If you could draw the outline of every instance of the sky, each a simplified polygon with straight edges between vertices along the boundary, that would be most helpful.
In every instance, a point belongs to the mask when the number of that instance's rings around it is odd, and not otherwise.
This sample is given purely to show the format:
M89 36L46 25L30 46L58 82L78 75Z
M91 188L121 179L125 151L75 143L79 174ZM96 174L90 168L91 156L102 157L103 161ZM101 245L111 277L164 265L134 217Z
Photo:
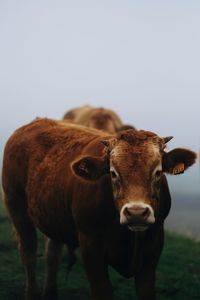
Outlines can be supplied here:
M88 104L95 106L101 106L113 109L122 118L123 122L133 124L139 129L151 130L162 136L175 136L168 146L169 151L175 147L184 147L199 151L200 147L200 132L199 128L200 100L200 1L168 0L145 0L138 1L132 0L73 0L69 1L33 0L26 1L14 0L0 0L0 150L2 162L2 152L6 141L11 133L18 127L29 122L37 116L60 119L67 110L77 106ZM168 176L169 183L173 193L188 194L200 194L199 161L197 164L181 176Z

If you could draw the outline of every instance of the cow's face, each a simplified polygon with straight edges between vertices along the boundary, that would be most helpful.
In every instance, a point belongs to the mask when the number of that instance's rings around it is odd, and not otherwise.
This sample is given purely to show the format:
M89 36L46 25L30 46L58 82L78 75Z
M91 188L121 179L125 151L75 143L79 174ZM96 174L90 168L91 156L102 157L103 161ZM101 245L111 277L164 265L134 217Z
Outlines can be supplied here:
M149 224L153 224L155 221L155 217L161 181L161 178L163 174L162 162L162 158L164 146L164 142L158 137L149 133L139 132L138 131L134 132L131 130L121 134L118 139L112 141L110 156L110 173L115 203L120 215L120 224L127 224L131 230L145 230Z
M166 141L170 139L159 138L155 133L143 131L127 130L118 134L117 138L112 138L103 142L106 147L109 159L88 158L84 158L74 163L73 168L76 174L88 180L88 174L94 179L98 178L109 171L112 184L113 194L116 207L119 213L120 223L128 226L130 230L141 231L147 229L150 225L155 223L158 213L160 197L160 192L162 181L162 176L167 172L173 174L180 174L191 165L195 162L196 154L190 150L182 149L175 149L168 153L164 151Z

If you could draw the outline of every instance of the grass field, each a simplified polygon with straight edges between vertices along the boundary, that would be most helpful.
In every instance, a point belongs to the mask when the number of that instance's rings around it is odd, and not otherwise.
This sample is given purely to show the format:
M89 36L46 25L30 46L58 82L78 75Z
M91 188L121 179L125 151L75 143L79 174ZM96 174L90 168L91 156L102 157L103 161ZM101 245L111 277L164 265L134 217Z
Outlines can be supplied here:
M183 236L167 233L166 236L165 246L157 272L157 300L164 300L171 299L176 300L200 300L200 243L194 241ZM0 290L0 299L5 300L24 300L24 271L15 244L11 226L2 203L0 200ZM89 288L80 258L70 274L68 280L66 280L66 263L63 258L59 274L59 299L78 300L84 300L89 299ZM133 284L133 279L124 279L112 270L110 270L112 281L115 290L116 300L136 299ZM40 239L38 258L38 280L41 288L42 286L44 272L43 243L43 238Z

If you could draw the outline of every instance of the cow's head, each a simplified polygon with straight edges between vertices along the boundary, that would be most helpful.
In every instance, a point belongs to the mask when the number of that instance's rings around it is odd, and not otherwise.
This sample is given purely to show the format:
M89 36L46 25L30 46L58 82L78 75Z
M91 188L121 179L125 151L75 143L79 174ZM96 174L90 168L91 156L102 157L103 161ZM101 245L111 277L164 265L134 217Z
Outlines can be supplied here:
M162 138L151 132L145 131L138 131L129 129L120 133L115 137L102 141L107 150L107 155L105 158L89 157L84 157L72 164L72 167L76 175L88 180L96 180L109 172L112 184L113 193L115 204L119 213L120 219L120 223L128 226L132 230L145 230L151 224L156 223L156 217L160 199L160 192L162 181L162 177L165 173L169 173L175 175L183 173L186 169L194 163L197 155L192 151L185 149L177 148L169 152L164 151L166 143L173 137Z

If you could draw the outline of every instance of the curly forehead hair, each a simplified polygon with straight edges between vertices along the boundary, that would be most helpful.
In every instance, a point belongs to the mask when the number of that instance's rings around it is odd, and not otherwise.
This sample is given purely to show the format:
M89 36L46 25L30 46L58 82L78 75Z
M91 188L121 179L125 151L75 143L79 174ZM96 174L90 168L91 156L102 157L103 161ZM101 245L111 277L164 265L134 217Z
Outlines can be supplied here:
M117 137L119 141L120 140L123 140L129 143L130 144L137 144L142 142L146 142L147 140L151 140L157 143L162 144L163 144L163 140L159 136L152 132L148 131L140 130L140 131L129 129L118 133Z

